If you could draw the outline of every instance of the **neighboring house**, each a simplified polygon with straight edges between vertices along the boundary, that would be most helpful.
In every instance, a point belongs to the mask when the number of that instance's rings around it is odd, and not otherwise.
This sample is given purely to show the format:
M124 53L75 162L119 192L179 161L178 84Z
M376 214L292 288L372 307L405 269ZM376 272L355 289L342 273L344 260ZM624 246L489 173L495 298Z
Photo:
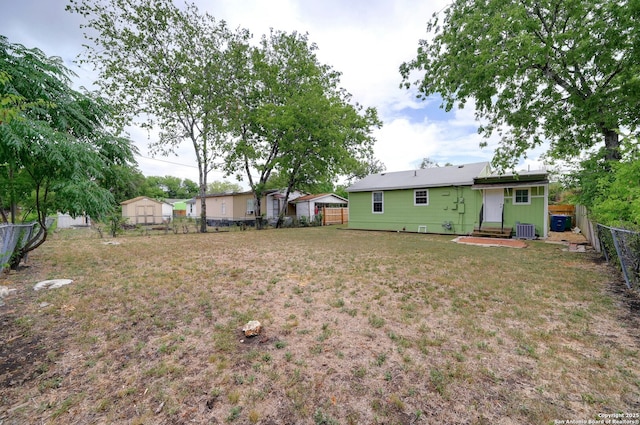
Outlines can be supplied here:
M59 212L57 215L57 229L65 229L77 227L87 227L91 225L90 217L86 215L82 215L75 218L72 217L68 214L64 214Z
M195 207L196 202L196 198L193 198L186 201L185 200L186 208L186 216L190 218L195 218L199 216L196 213L196 205Z
M172 209L172 213L173 217L186 217L187 213L187 201L183 200L173 200L167 199L166 202L172 205L173 211Z
M262 205L262 209L268 220L277 219L284 206L286 190L268 190L265 197L267 203ZM286 208L283 215L287 217L292 217L297 215L297 211L296 202L306 194L298 191L293 191L289 194Z
M212 226L223 225L233 223L238 223L255 224L255 201L253 192L248 191L244 192L231 192L205 195L207 222ZM268 190L261 200L261 214L268 220L276 218L284 205L284 191L280 190ZM295 215L295 206L292 201L303 195L302 193L295 191L289 194L289 201L285 211L285 216L291 216ZM201 208L200 197L195 197L194 202L195 217L199 217ZM187 215L189 212L189 204L187 204Z
M144 196L140 196L126 201L121 202L122 210L122 217L128 220L128 224L161 224L171 221L173 213L173 206L165 202L158 201Z
M295 200L297 218L305 217L311 221L313 221L317 215L321 214L323 208L344 208L348 206L348 200L337 195L333 194L319 194L315 195L308 195L300 197Z
M205 198L207 222L211 226L215 226L236 223L244 223L251 224L255 222L255 216L254 195L250 190L245 192L234 192L211 194L207 194ZM195 209L196 217L200 217L201 209L201 197L195 197ZM262 202L262 208L264 208L265 202L264 196Z
M548 228L548 183L546 171L537 171L498 175L492 173L488 161L457 166L440 167L398 172L388 172L370 175L350 186L347 190L349 194L349 228L360 229L459 234L482 234L487 231L503 232L508 235L517 230L534 233L541 237L546 237Z

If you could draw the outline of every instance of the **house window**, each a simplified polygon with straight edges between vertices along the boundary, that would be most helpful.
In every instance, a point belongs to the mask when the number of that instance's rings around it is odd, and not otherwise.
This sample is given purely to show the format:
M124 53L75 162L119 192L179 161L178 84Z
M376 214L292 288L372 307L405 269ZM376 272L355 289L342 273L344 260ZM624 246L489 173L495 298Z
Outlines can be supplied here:
M254 199L247 199L247 208L246 215L253 215L254 213Z
M513 201L514 205L519 205L530 204L530 190L531 189L528 188L524 189L516 189L514 190L514 194Z
M221 215L224 216L226 215L226 202L223 200L221 203Z
M372 209L373 213L383 213L383 203L384 201L383 196L383 192L379 191L380 192L372 192Z
M279 200L275 198L272 201L273 216L278 216L280 212L279 204Z
M424 206L429 204L429 200L428 191L427 189L421 189L417 190L414 190L414 206Z

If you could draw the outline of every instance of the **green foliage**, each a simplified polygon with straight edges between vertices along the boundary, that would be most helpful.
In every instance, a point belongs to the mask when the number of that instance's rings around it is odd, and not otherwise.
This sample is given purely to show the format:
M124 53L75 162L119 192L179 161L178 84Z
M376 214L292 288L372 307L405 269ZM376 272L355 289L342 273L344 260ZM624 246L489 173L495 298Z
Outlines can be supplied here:
M145 184L146 178L136 167L128 166L114 166L101 182L103 186L109 189L118 205L125 200L131 199L144 194L143 191Z
M183 180L177 177L169 176L159 177L161 176L150 176L146 178L138 196L147 196L151 198L160 199L170 198L175 199L187 199L197 196L199 192L199 188L196 183L188 179Z
M350 95L339 87L339 73L318 61L316 54L317 47L309 41L307 36L294 32L290 34L274 30L267 36L263 36L260 45L254 48L247 47L243 55L238 57L238 66L246 71L236 76L235 84L237 107L230 120L234 140L228 149L230 153L225 159L226 172L240 174L245 173L251 188L256 193L256 211L260 213L259 200L264 190L275 183L281 188L305 190L317 183L330 183L340 174L349 174L360 163L371 158L374 139L371 135L372 128L380 125L375 109L366 109L350 103Z
M419 167L421 169L434 168L438 168L442 166L437 162L428 157L426 157L422 159L422 160ZM450 166L454 164L449 163L445 163L444 166Z
M423 98L437 94L442 97L442 105L447 111L473 101L480 124L479 132L486 136L500 135L500 143L493 162L506 169L513 166L532 149L550 141L550 158L571 159L598 143L605 142L607 160L620 159L618 129L625 128L636 134L640 122L638 96L640 88L640 27L636 24L640 6L637 1L581 0L567 2L556 0L530 0L519 2L507 0L456 0L440 14L435 14L427 26L430 37L420 41L416 58L402 65L400 70L405 88L415 84ZM417 81L411 81L413 71L419 71L423 76Z
M373 163L371 128L381 125L375 109L362 107L351 102L350 94L338 87L339 73L319 63L315 53L316 47L306 35L273 31L256 46L251 44L249 30L230 31L224 22L202 13L191 3L179 9L171 0L108 0L101 2L86 0L72 0L67 9L86 17L89 43L84 60L93 63L100 72L99 85L113 98L121 103L119 114L125 123L137 116L146 115L150 117L143 125L148 128L160 128L160 138L150 146L155 153L169 154L182 140L189 140L194 147L198 164L201 196L207 188L207 174L218 165L213 160L222 156L226 173L247 177L250 188L255 194L255 208L258 228L261 222L261 200L272 172L276 172L285 180L287 189L308 187L316 183L332 183L339 174L349 175L364 163ZM202 207L202 231L206 231L206 210Z
M320 408L319 408L314 412L313 417L314 423L317 425L337 425L340 423L339 422L326 413Z
M16 205L19 200L25 210L35 214L40 229L26 244L17 257L17 261L26 253L43 243L47 236L46 217L58 211L67 212L74 216L85 213L98 220L113 208L114 199L112 193L103 184L108 178L117 175L118 169L134 163L133 155L135 151L129 140L118 136L118 128L114 128L111 121L112 107L103 99L91 93L74 91L70 86L71 72L63 64L61 58L49 58L39 49L28 49L21 45L9 43L5 37L0 36L0 62L3 66L0 81L0 115L5 119L0 125L0 197L2 204ZM4 102L8 98L18 103Z
M554 204L561 203L563 199L565 189L561 182L549 182L549 194L548 198L549 204Z
M347 181L350 182L354 180L362 179L368 175L381 173L386 170L386 165L380 161L372 157L368 157L355 162L352 169Z
M346 190L347 187L344 185L337 185L334 190L333 193L334 193L339 196L340 196L345 199L347 199L349 198L348 193Z
M242 192L243 190L242 186L237 183L233 183L228 181L214 181L208 185L208 193L217 193L238 192Z
M602 152L582 162L580 170L572 175L569 184L576 188L573 200L577 203L587 206L593 219L598 222L605 225L637 227L640 223L640 152L636 141L623 144L623 155L620 161L607 161Z
M141 125L148 129L160 129L159 138L149 145L154 153L167 155L186 139L191 143L195 151L199 173L200 194L205 195L208 173L217 166L214 161L220 153L225 135L228 113L234 102L230 92L231 73L236 72L230 60L236 53L236 46L244 47L243 42L250 36L247 30L230 31L224 21L218 21L208 14L201 14L193 3L180 8L170 0L109 0L98 2L87 0L72 0L66 9L79 14L87 19L85 36L89 41L83 62L91 62L99 70L100 78L97 83L113 99L118 99L121 106L117 114L125 124L137 117L149 117ZM206 206L201 209L201 231L206 232Z
M106 218L109 228L110 235L115 238L124 231L123 229L123 225L126 224L127 219L123 218L120 211L115 211Z

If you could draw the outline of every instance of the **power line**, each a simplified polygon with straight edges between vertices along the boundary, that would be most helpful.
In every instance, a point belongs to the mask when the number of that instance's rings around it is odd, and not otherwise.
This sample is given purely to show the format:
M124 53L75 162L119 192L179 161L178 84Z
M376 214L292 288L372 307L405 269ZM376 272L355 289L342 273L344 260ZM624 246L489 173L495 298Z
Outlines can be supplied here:
M160 159L137 154L136 156L147 159L166 163L174 165L186 167L193 168L197 169L198 167L194 165L191 165L179 163L167 160Z

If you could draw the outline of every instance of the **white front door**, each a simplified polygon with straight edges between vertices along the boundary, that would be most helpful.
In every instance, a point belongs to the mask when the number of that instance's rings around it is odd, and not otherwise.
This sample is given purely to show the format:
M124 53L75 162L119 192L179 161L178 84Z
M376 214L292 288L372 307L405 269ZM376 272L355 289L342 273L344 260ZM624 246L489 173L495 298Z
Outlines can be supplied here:
M504 203L504 189L485 189L484 192L484 213L483 222L493 222L502 223L502 215Z

